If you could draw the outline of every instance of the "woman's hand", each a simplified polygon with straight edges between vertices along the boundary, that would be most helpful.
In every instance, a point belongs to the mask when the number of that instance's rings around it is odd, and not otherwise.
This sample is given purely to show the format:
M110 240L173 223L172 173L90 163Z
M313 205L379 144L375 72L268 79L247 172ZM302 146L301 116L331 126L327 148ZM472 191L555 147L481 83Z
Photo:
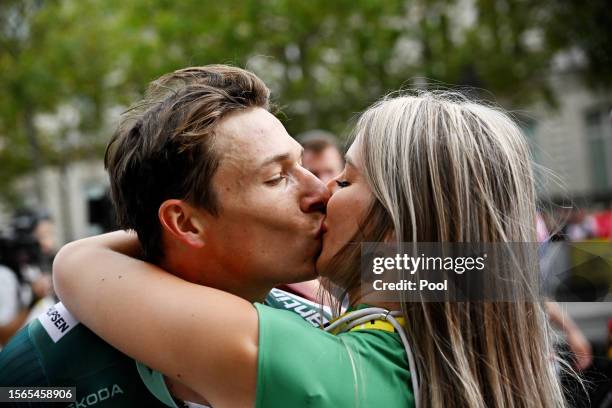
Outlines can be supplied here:
M256 383L258 320L255 308L245 300L225 292L190 283L174 276L156 266L128 256L138 256L140 247L134 235L123 232L116 232L69 243L58 252L53 265L55 289L67 308L81 321L106 341L126 354L183 383L205 398L214 406L253 406L255 399Z

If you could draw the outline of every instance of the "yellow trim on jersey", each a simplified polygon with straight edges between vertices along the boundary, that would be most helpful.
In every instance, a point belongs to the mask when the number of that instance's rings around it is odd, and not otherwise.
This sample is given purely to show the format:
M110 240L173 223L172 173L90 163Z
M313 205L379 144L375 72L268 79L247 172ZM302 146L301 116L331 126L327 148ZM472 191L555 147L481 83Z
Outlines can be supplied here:
M350 329L349 332L357 331L362 330L377 330L389 332L393 333L395 330L392 324L388 321L384 319L373 319L368 322L361 324ZM331 331L332 334L336 335L344 331L344 329L349 323L340 326ZM401 316L395 316L396 321L403 327L406 327L405 319ZM341 315L341 316L329 322L332 323L345 315Z
M362 330L377 330L395 333L395 329L389 321L381 319L377 319L357 326L349 330L350 332ZM400 316L395 317L395 318L399 324L403 327L405 327L405 319Z

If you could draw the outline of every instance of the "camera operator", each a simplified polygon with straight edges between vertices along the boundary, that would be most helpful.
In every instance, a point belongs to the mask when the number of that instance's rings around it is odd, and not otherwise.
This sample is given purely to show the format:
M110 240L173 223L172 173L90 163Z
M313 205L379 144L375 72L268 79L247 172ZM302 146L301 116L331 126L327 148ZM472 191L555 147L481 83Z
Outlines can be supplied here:
M54 303L50 273L50 267L53 257L51 234L51 222L48 216L40 215L30 211L20 211L13 219L11 233L0 236L0 346L7 343L14 333L34 316L43 308Z

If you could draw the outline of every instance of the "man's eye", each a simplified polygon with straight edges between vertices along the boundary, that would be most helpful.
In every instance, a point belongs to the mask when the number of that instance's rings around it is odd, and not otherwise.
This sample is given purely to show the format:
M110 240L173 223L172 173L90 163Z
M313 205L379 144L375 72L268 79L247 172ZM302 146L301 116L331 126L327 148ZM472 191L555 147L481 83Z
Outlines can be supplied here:
M346 187L350 185L350 183L346 181L342 181L336 180L336 184L341 188L342 188Z
M283 175L281 175L273 179L269 180L264 183L267 185L274 186L280 184L280 182L281 182L287 178L287 176Z

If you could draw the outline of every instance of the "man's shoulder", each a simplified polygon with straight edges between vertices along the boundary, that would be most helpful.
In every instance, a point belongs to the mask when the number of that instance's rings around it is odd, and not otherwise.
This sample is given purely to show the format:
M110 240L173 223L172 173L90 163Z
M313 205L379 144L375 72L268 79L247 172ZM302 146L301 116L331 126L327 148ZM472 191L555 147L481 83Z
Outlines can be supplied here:
M48 309L28 325L29 335L43 364L46 368L49 376L53 379L58 380L66 378L75 378L97 372L103 367L129 364L134 365L133 360L123 354L104 341L85 326L77 321L63 305L61 302Z
M28 327L26 326L16 333L3 349L0 353L0 386L44 386L49 385L48 378L29 333Z
M21 370L38 371L43 372L47 382L58 383L68 381L73 381L79 378L110 364L125 361L135 363L98 337L86 327L78 322L65 308L62 304L58 303L47 310L19 331L0 353L0 379L4 382L7 375L8 367L20 365Z
M81 324L59 303L50 308L21 330L7 345L0 354L0 386L10 385L33 386L73 386L77 388L77 403L69 406L123 407L142 402L149 406L164 406L145 387L140 377L134 360L123 354L101 339L85 326Z

